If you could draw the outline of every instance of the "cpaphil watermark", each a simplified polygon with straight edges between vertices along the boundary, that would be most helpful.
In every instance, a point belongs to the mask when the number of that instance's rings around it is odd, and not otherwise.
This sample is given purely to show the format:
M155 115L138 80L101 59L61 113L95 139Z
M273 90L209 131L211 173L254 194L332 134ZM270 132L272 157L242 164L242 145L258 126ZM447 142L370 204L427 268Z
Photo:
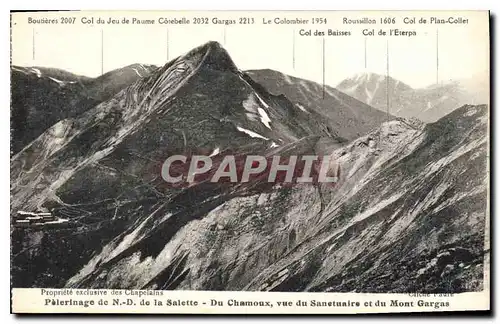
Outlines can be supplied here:
M262 182L286 184L325 183L333 185L338 182L340 174L340 166L329 156L308 155L272 156L248 155L229 155L221 156L193 155L189 156L183 155L174 155L167 158L164 162L161 169L161 175L164 181L174 186L189 186L193 184L202 182L223 183L245 183L258 181Z

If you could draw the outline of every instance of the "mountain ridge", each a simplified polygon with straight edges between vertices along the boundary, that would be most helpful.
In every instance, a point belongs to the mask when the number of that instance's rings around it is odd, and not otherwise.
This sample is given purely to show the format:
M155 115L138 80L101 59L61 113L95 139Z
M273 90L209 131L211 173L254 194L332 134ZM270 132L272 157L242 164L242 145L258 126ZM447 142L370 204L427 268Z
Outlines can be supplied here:
M177 190L165 186L160 176L161 162L172 154L187 154L203 150L210 152L230 150L249 154L286 144L311 135L318 135L329 141L337 142L338 138L333 129L329 130L324 118L314 113L306 113L295 107L286 98L269 94L235 67L225 51L217 43L209 43L167 63L164 67L126 87L111 98L73 118L62 119L11 158L11 212L26 211L51 210L62 218L68 218L75 227L46 233L47 241L40 242L44 250L38 257L48 258L62 269L74 269L93 252L96 242L106 242L135 222L134 218L152 211L162 205L161 199L178 194ZM80 257L64 259L54 258L44 254L60 249L50 242L58 242L63 231L78 233L83 230L88 238L79 243L77 233L73 239L66 239L67 248ZM32 279L36 285L52 279L36 274Z
M63 70L51 68L11 66L11 154L15 154L43 133L48 128L63 119L70 117L75 117L109 98L142 76L133 71L134 64L126 67L114 70L96 78L90 78L73 74ZM146 76L157 67L151 66L144 67L142 73Z
M345 93L382 111L389 109L390 113L397 116L407 118L418 118L425 122L433 122L444 116L455 109L466 104L487 104L486 95L481 91L477 91L480 87L479 85L473 86L480 81L476 78L470 82L452 80L443 83L435 84L420 88L413 88L394 78L374 73L361 73L345 79L338 84L337 88Z
M465 106L434 125L415 127L396 120L385 123L377 130L333 152L344 169L339 189L332 190L322 187L312 187L281 189L230 199L207 211L207 215L195 222L189 223L168 240L160 236L147 236L149 219L110 244L85 267L66 283L66 287L81 288L121 287L144 289L287 291L382 292L456 292L481 290L484 251L482 202L486 198L485 175L477 167L485 162L484 121L487 108L483 106ZM438 148L452 139L450 147L430 160L416 157L432 156L435 149L428 142L433 142L439 138ZM452 174L463 173L464 169L473 172L458 183ZM154 243L160 250L151 257L146 247ZM171 221L172 214L157 220L161 222ZM461 151L451 149L456 145L465 148ZM127 246L141 246L127 252ZM476 166L472 166L469 157L474 157ZM470 135L473 142L463 143ZM468 225L461 225L464 219L469 219ZM450 166L441 165L444 158ZM422 235L428 235L429 239L422 240Z
M487 190L488 106L463 106L433 123L423 124L393 117L376 126L377 118L383 121L386 115L346 95L328 88L326 104L315 108L314 103L321 103L321 88L316 84L300 80L285 81L285 76L267 72L259 75L240 71L219 44L211 42L196 48L133 83L107 100L75 117L61 120L11 158L11 219L18 211L31 212L46 211L69 221L65 227L46 229L12 227L12 282L14 287L49 287L139 289L392 292L457 292L482 290L482 270L489 255L484 246ZM253 155L300 154L329 155L340 166L339 181L335 187L319 185L283 186L260 181L234 185L203 182L180 188L165 185L160 173L162 163L170 155L210 154ZM296 90L297 97L287 97ZM265 86L257 80L267 79ZM337 130L340 122L347 124Z
M365 134L379 125L388 119L393 119L393 116L385 114L353 97L347 95L330 86L325 86L324 93L325 97L323 99L323 88L320 84L310 81L287 75L277 71L269 69L263 69L259 70L252 70L246 71L255 81L263 85L272 93L286 95L296 106L305 111L315 111L328 118L334 121L333 127L338 130L339 134L346 139L351 140Z

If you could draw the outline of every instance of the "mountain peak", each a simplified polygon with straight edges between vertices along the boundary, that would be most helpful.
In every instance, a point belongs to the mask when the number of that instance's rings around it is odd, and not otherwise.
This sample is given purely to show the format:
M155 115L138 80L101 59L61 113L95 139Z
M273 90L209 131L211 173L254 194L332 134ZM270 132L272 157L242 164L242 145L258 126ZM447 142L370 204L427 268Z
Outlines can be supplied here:
M372 85L385 83L388 79L392 87L398 87L402 89L411 89L410 86L400 81L389 76L379 74L371 72L363 72L355 74L351 77L347 78L340 82L337 88L342 89L347 85L351 86L356 85Z
M225 51L220 43L216 41L209 41L204 44L203 44L198 47L205 48L208 50L216 50L214 51L220 50Z
M356 81L359 82L370 82L376 80L382 81L385 80L385 76L370 72L366 72L362 73L358 73L354 75L351 79Z
M387 90L391 97L399 97L404 92L412 91L412 88L406 84L389 76L381 75L374 73L360 73L344 80L337 85L337 89L361 101L373 106L386 106Z
M210 41L193 49L183 56L183 59L192 60L192 59L199 60L201 66L211 69L223 71L231 71L235 72L238 70L236 66L230 56L228 52L223 48L221 44L216 41Z

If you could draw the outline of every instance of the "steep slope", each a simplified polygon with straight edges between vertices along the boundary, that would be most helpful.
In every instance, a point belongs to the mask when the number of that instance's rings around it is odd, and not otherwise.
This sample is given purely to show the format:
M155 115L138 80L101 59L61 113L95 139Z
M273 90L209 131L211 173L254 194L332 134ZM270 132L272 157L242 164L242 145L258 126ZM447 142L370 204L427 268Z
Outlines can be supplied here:
M166 217L165 207L174 211L185 206L197 208L195 203L217 193L219 189L205 185L188 190L171 188L160 178L161 165L166 158L175 154L215 153L224 154L229 151L244 154L263 151L293 143L300 139L315 136L336 143L343 142L327 119L314 112L305 112L297 108L283 95L273 96L236 67L227 53L218 43L210 42L170 62L147 77L142 78L110 99L75 117L62 120L51 127L11 159L11 212L13 216L19 211L31 211L50 210L54 215L70 220L70 227L47 231L36 229L14 229L13 265L17 270L13 279L16 285L29 286L61 285L108 242L145 218ZM184 214L171 220L167 230L175 231L191 220L202 216L203 208L195 214Z
M109 72L95 79L76 75L69 72L52 68L11 66L11 150L13 154L18 152L52 125L63 119L74 117L112 96L141 77L149 75L157 67L136 64Z
M261 84L273 94L283 94L293 102L295 106L307 112L314 111L332 120L334 129L338 131L339 135L349 140L359 137L378 127L382 122L387 121L387 115L354 98L343 93L334 88L326 86L325 89L324 99L322 85L306 80L286 75L274 70L265 69L263 70L251 70L246 72L252 79ZM389 116L391 120L394 117Z
M132 84L141 78L146 77L159 68L153 65L139 64L132 64L106 73L94 79L87 84L87 92L91 94L101 102L110 98L121 90Z
M471 82L474 80L453 81L437 84L424 88L414 89L398 80L373 73L360 73L344 80L336 87L341 91L349 95L382 111L387 111L387 95L389 95L389 110L391 114L402 117L408 118L415 117L426 122L433 122L444 116L459 107L465 104L487 104L488 100L487 91L488 87L484 85L474 85L478 82ZM482 88L482 92L478 90Z
M217 194L211 198L191 196L196 202L195 210L188 208L174 209L171 203L156 214L143 218L109 243L66 283L67 287L230 290L398 292L455 292L482 290L484 264L487 260L489 245L485 240L487 193L488 107L484 106L464 106L436 122L425 126L412 124L400 119L385 123L378 129L331 153L341 167L341 182L334 188L319 186L274 187L270 190L235 196L220 200ZM198 216L174 231L168 231L177 218L185 218L194 213Z

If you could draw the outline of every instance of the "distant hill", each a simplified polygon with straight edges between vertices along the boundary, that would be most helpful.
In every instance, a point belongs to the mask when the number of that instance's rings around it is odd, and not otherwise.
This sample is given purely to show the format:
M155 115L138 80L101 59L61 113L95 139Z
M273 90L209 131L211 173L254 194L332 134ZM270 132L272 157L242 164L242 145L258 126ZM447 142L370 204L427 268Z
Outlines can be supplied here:
M392 78L372 73L361 73L344 80L338 84L337 89L383 111L387 111L387 91L389 95L389 109L390 113L396 116L408 118L415 117L426 122L433 122L444 116L457 108L466 104L488 104L488 95L489 89L488 85L481 84L478 78L468 80L454 81L432 85L426 88L414 89L404 83Z

